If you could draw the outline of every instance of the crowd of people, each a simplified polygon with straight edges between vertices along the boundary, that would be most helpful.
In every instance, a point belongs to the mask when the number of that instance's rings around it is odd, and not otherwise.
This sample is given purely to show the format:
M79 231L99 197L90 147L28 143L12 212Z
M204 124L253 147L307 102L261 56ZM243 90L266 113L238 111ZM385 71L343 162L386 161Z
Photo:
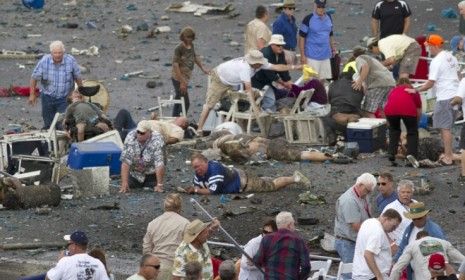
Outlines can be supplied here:
M322 105L331 104L329 113L322 118L332 139L350 123L362 117L385 117L389 125L388 159L395 166L401 141L401 121L406 127L406 156L412 165L417 165L419 146L418 121L422 114L420 92L432 90L437 98L433 114L433 127L439 129L444 152L439 159L440 164L451 165L465 155L454 154L452 128L456 119L457 108L465 97L465 79L461 79L459 63L454 53L446 50L444 38L437 34L431 34L421 39L409 36L412 12L407 2L399 0L383 0L376 3L371 16L372 37L367 40L366 47L356 46L338 78L331 60L337 55L333 21L326 9L326 0L314 0L314 10L298 24L294 14L296 7L295 0L283 0L281 13L269 28L270 13L262 4L256 8L255 17L245 26L244 56L224 62L210 70L204 66L194 48L195 32L191 26L183 28L173 55L172 80L177 99L183 98L185 111L190 107L188 87L195 63L209 78L205 101L196 126L196 135L201 137L209 113L222 98L227 98L229 90L243 89L247 94L252 112L257 116L275 113L293 102L302 90L315 89L310 102ZM465 279L465 257L447 241L443 229L428 216L430 211L423 202L413 199L415 188L413 181L403 180L396 181L390 173L382 173L377 177L365 172L357 178L355 184L337 199L334 223L335 248L342 262L353 264L352 274L342 276L348 279L455 279L454 263L463 263L458 270L461 280ZM40 90L44 128L49 128L56 112L64 113L63 126L74 141L82 141L87 137L113 129L118 130L123 140L120 192L126 193L135 188L150 188L157 192L164 192L164 177L166 170L166 146L183 140L190 122L182 115L181 104L174 107L172 120L143 120L136 123L128 110L121 109L113 121L95 104L85 101L75 84L81 89L83 84L77 61L66 52L62 42L55 41L50 44L50 54L43 57L33 71L30 86L31 93L28 102L33 105L37 103L36 86ZM206 239L220 227L219 221L204 222L197 219L190 221L181 215L181 194L168 194L164 201L164 213L149 223L143 241L143 249L138 271L127 280L183 279L214 279L214 266ZM245 245L244 254L237 262L225 261L219 266L219 279L308 279L311 269L307 244L298 234L292 213L284 211L263 225L262 232ZM309 186L310 180L297 170L290 177L261 177L241 168L231 168L219 161L209 159L200 153L194 153L190 161L193 171L193 184L185 189L186 193L202 195L278 191L297 184ZM237 134L228 131L205 137L208 147L219 149L233 160L244 161L260 153L266 158L284 161L324 161L333 159L333 155L288 147L280 140ZM87 252L88 238L84 232L76 231L69 236L66 249L55 267L37 279L109 279L110 275L101 252L92 257ZM288 71L310 69L310 77L293 82ZM464 52L464 37L457 36L451 39L451 51ZM414 87L409 79L426 68L425 84ZM425 50L433 57L428 67L420 58ZM465 0L457 4L461 15L465 18ZM261 103L256 102L255 90L264 91ZM373 203L368 199L378 185L378 194ZM465 148L465 129L462 129L461 148ZM459 180L465 181L465 159Z

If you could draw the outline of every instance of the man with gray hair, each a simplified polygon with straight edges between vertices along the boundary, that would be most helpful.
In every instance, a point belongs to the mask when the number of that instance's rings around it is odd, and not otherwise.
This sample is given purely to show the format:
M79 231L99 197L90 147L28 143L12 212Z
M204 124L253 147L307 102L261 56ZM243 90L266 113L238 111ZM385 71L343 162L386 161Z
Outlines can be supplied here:
M180 195L175 193L172 193L167 195L164 201L164 213L156 218L148 224L146 233L143 239L143 254L151 253L160 259L161 267L159 274L158 279L165 280L171 279L172 277L171 273L174 259L174 252L182 241L185 230L190 221L180 215L182 208L182 199Z
M358 232L363 222L364 221L372 217L369 200L367 199L367 195L373 191L377 184L376 178L371 173L364 173L357 178L356 183L339 197L336 203L336 211L334 231L336 239L335 246L338 253L341 259L344 263L352 263L355 249L355 244Z
M64 113L67 107L67 97L73 91L75 81L78 86L82 86L82 80L79 67L75 59L72 55L66 54L64 44L60 41L53 41L50 45L50 54L44 55L33 70L32 76L30 82L30 93L28 102L31 106L37 104L37 97L35 94L37 83L40 82L39 89L41 97L42 111L42 116L44 123L44 129L48 129L50 126L56 113Z
M388 209L393 209L397 211L401 216L402 220L397 229L392 232L388 234L391 239L392 243L391 247L395 246L396 247L399 245L402 238L402 234L403 234L406 228L412 221L402 214L409 211L409 205L417 200L412 199L413 194L415 189L414 184L411 180L399 180L397 187L397 192L398 198L394 201L389 204L384 208L383 213ZM394 245L392 242L396 242Z
M237 279L236 275L235 266L234 262L231 260L226 260L222 262L219 267L219 275L221 280L232 280Z
M151 254L146 254L142 256L142 257L139 264L139 271L128 278L125 280L156 280L161 266L160 263L159 259L155 256Z
M279 230L275 233L264 236L260 244L259 250L253 258L254 263L264 269L265 275L265 279L306 279L309 275L311 267L310 266L309 253L304 240L300 236L295 233L295 222L292 213L283 211L276 216L276 223Z

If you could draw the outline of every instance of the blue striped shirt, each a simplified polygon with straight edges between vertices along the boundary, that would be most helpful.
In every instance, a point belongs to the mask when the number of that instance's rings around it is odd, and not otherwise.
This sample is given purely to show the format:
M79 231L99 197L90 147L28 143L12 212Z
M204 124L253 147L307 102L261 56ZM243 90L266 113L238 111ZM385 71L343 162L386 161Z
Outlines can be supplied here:
M225 166L221 163L217 161L208 161L208 168L206 174L202 176L195 174L194 181L193 180L194 186L202 188L208 188L211 193L216 194L239 193L240 189L240 178L237 171L233 169L229 168Z
M32 79L39 81L39 89L41 94L45 94L55 98L64 98L74 90L74 81L77 79L81 79L81 75L79 67L74 57L68 54L65 54L61 62L56 64L53 61L51 54L48 54L43 56L36 66L32 74Z

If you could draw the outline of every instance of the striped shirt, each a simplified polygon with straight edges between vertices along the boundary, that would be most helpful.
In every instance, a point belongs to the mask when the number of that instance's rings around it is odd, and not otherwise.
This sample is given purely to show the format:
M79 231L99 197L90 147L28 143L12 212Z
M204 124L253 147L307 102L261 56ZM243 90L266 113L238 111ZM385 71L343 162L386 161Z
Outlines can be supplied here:
M202 176L195 174L193 182L195 187L205 188L209 189L210 193L216 194L239 193L240 189L240 178L237 171L233 169L227 167L217 161L208 161L208 168L206 174Z
M34 69L32 75L32 79L39 81L39 89L41 94L45 94L53 97L54 98L63 98L70 94L74 88L74 81L77 79L81 79L81 75L79 67L74 57L68 54L64 54L62 61L59 63L54 63L51 54L48 54L43 56Z

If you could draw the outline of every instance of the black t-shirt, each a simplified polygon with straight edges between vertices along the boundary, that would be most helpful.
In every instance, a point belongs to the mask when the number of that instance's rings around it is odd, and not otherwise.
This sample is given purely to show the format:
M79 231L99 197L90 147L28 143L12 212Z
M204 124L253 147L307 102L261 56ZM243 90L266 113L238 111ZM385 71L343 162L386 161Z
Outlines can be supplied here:
M372 18L379 20L380 24L380 39L394 34L402 34L404 26L404 20L411 15L411 11L408 5L405 1L396 0L391 2L385 0L383 1L379 1L375 6L372 13Z
M440 280L458 280L457 276L454 274L450 274L452 275L444 276L439 276L431 279Z
M328 95L329 97L329 102L331 105L331 110L330 114L331 116L337 113L352 113L356 114L360 112L361 102L364 96L362 91L357 91L352 88L352 80L344 77L334 82L329 85Z

